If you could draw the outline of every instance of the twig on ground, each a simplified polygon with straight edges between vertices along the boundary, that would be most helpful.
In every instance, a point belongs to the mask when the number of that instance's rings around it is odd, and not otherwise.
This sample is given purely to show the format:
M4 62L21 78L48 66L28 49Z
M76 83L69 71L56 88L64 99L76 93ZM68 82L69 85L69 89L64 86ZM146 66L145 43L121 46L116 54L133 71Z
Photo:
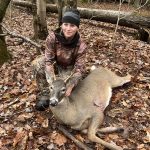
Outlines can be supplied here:
M2 24L0 24L4 29L4 30L7 32L3 34L6 35L4 36L9 35L13 37L20 38L29 43L33 45L39 50L41 54L43 54L42 49L41 51L42 45L39 44L35 42L27 37L23 36L19 34L17 34L13 32L10 31L7 27Z
M93 150L87 146L80 141L76 139L76 138L71 135L72 134L68 132L63 126L59 125L58 129L62 132L63 132L63 134L73 141L79 148L86 150Z
M142 77L138 79L140 80L138 81L146 83L150 83L150 77Z
M2 34L0 34L0 36L7 36L9 34L4 33Z
M13 105L18 102L20 102L20 101L17 97L16 99L8 104L6 104L8 105L3 108L5 109Z

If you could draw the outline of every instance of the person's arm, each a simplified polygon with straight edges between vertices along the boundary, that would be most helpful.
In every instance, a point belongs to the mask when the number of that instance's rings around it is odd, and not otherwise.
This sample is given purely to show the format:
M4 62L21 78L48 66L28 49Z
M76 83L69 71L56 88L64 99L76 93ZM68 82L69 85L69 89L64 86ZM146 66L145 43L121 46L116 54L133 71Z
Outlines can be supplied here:
M79 81L85 73L86 71L85 63L87 62L85 62L86 56L86 49L87 47L85 43L81 43L81 44L78 51L74 67L73 72L74 72L73 75L69 80L69 85L66 92L66 96L69 96L71 93L73 88L77 85Z
M46 74L47 82L50 83L54 80L54 64L53 66L55 59L55 37L54 33L52 33L47 37L46 42L45 57L46 66L45 70Z

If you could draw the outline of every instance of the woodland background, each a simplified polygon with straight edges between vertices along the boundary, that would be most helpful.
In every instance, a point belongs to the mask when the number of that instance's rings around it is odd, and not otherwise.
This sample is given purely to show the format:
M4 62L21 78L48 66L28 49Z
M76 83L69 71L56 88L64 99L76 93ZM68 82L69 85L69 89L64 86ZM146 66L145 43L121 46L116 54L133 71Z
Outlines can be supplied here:
M107 67L119 75L123 76L129 73L133 76L132 82L122 87L117 88L113 90L112 102L105 112L105 119L102 126L123 126L128 130L129 134L125 137L120 134L110 134L102 136L105 141L114 142L126 149L143 150L148 150L150 146L150 45L146 42L139 40L139 31L136 29L103 22L90 19L85 19L81 19L80 31L81 35L85 40L88 46L88 50L86 58L87 74L92 65ZM23 40L17 37L11 36L7 33L5 36L5 40L8 52L11 57L1 64L0 71L0 150L49 150L53 149L58 150L75 150L79 149L70 139L66 138L58 128L59 124L49 111L41 112L36 111L34 107L37 93L36 87L31 68L31 61L40 54L39 49L25 39ZM30 8L17 6L10 3L1 24L6 27L9 31L33 40L44 46L44 40L35 39L33 25L33 13ZM78 6L83 8L105 10L118 10L120 5L119 1L88 1L78 1ZM83 135L78 132L73 131L68 128L67 129L77 138L94 150L100 150L104 149L102 146L88 141L87 136ZM48 11L46 17L48 32L58 27L58 14L49 12ZM121 11L133 11L142 6L145 3L141 1L135 6L136 3L130 3L127 1L121 5ZM147 5L139 9L138 10L139 14L150 18L150 13L149 2ZM0 37L4 36L6 30L2 27L3 33ZM150 31L147 27L145 31Z

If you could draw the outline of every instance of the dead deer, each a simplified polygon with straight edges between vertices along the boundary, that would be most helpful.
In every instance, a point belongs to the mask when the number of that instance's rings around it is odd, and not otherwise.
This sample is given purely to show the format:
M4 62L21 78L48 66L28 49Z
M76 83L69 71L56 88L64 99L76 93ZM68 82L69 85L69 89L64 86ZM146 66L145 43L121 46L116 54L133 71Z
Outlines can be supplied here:
M107 132L119 129L117 128L109 128L98 129L101 124L102 124L104 116L104 113L103 113L105 109L109 104L112 94L112 88L116 87L121 86L126 83L131 81L131 76L129 75L122 77L117 76L116 74L105 68L101 67L94 70L83 80L78 84L69 97L65 97L66 88L66 84L63 80L59 79L55 80L50 87L50 91L51 95L49 102L51 111L58 120L60 123L65 124L71 126L72 129L83 131L87 130L88 139L94 142L96 142L112 150L122 150L122 148L121 147L114 144L108 143L96 136L96 132L100 131L101 132Z

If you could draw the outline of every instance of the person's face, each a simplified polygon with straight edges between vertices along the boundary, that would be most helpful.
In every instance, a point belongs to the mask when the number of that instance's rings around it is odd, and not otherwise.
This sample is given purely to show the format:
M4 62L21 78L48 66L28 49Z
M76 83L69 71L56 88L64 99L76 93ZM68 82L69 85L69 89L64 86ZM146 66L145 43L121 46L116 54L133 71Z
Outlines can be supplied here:
M78 27L76 25L69 23L63 23L61 27L63 32L66 39L73 38L77 31L78 31Z

